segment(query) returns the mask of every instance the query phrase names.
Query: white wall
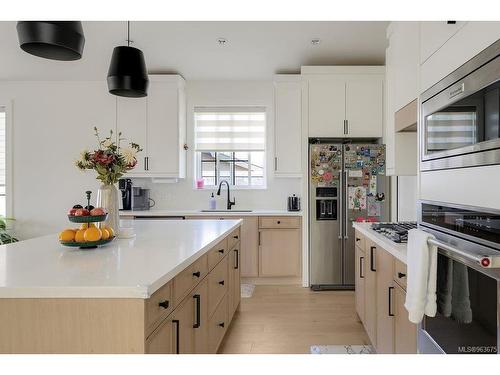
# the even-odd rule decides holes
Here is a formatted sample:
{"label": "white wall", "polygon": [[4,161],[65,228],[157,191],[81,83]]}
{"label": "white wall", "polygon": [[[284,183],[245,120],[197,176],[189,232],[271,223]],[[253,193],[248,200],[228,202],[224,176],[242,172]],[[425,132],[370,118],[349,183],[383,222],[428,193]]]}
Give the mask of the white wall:
{"label": "white wall", "polygon": [[[96,126],[104,132],[116,127],[115,97],[108,94],[105,82],[0,82],[0,105],[12,103],[13,136],[12,149],[13,171],[12,190],[13,208],[11,213],[16,219],[16,232],[22,239],[59,231],[68,226],[66,211],[75,203],[84,203],[85,190],[97,191],[98,183],[92,170],[84,173],[77,170],[73,163],[82,149],[94,147],[95,141],[92,128]],[[248,81],[244,82],[233,81],[217,82],[191,82],[187,84],[188,106],[188,170],[186,179],[176,184],[145,184],[152,188],[152,197],[160,209],[199,209],[207,207],[209,192],[193,190],[193,137],[192,108],[198,105],[258,105],[268,107],[267,167],[267,190],[235,190],[237,208],[266,209],[286,209],[286,196],[300,192],[300,179],[276,179],[272,177],[273,137],[274,116],[273,109],[273,82]],[[223,207],[225,197],[220,196],[218,207]]]}
{"label": "white wall", "polygon": [[417,180],[417,176],[397,176],[397,217],[398,221],[416,221],[417,219],[416,204],[418,187]]}

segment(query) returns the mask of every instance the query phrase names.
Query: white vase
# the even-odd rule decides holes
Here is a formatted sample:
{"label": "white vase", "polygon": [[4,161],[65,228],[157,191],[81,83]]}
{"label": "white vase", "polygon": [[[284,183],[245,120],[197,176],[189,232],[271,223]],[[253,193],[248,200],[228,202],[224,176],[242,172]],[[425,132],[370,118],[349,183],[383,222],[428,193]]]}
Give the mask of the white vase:
{"label": "white vase", "polygon": [[114,231],[116,236],[120,235],[119,234],[119,225],[120,221],[119,216],[119,192],[115,185],[103,184],[99,187],[97,194],[97,207],[100,207],[104,209],[108,212],[108,216],[105,222],[106,225],[111,227]]}

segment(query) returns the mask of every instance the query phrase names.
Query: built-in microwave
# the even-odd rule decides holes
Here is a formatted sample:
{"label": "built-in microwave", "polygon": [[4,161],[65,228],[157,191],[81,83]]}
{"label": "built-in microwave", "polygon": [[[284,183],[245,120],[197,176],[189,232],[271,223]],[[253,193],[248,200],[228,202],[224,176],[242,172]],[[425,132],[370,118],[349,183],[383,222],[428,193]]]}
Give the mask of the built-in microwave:
{"label": "built-in microwave", "polygon": [[419,119],[420,147],[420,170],[424,171],[489,165],[500,164],[500,39],[436,84],[424,92],[420,97],[420,115]]}

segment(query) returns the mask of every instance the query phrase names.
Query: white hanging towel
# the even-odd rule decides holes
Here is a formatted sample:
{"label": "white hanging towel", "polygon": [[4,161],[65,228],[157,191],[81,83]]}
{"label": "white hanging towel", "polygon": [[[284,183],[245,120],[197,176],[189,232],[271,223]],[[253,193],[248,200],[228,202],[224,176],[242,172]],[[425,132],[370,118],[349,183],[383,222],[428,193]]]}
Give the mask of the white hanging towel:
{"label": "white hanging towel", "polygon": [[408,234],[407,261],[407,289],[405,307],[409,313],[409,320],[416,324],[421,322],[424,314],[430,317],[434,317],[437,309],[436,298],[437,258],[437,247],[433,245],[429,245],[427,241],[434,236],[419,229],[411,229]]}

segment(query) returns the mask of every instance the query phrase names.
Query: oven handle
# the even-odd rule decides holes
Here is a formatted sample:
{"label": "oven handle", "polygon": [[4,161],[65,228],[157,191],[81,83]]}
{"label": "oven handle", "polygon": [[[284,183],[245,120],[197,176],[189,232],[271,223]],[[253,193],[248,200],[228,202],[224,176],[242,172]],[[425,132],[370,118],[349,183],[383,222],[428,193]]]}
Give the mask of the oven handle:
{"label": "oven handle", "polygon": [[493,261],[492,257],[488,256],[477,256],[463,251],[452,246],[442,242],[435,239],[429,238],[427,242],[431,245],[434,245],[438,247],[449,251],[465,258],[469,260],[479,264],[482,268],[500,268],[497,262]]}

